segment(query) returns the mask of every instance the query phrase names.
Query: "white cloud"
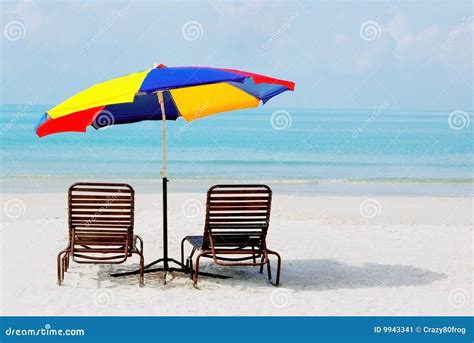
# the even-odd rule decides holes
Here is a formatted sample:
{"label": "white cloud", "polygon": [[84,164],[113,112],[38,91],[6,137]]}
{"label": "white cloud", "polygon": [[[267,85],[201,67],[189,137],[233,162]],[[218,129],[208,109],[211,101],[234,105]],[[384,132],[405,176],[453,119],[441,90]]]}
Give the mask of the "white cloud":
{"label": "white cloud", "polygon": [[42,16],[40,8],[31,0],[22,0],[17,4],[16,8],[16,12],[19,17],[23,22],[25,24],[26,28],[29,32],[29,33],[33,32],[41,25],[42,21]]}
{"label": "white cloud", "polygon": [[425,28],[418,32],[412,32],[404,16],[400,15],[396,15],[386,25],[385,30],[394,41],[395,43],[395,48],[394,53],[396,58],[402,63],[418,62],[430,57],[435,50],[442,36],[442,31],[436,24]]}

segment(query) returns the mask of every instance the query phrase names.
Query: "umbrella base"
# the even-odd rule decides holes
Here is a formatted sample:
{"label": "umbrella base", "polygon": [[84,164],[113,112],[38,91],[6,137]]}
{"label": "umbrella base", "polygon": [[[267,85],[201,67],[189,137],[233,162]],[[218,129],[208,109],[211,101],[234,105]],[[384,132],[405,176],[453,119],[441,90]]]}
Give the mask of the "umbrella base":
{"label": "umbrella base", "polygon": [[[189,274],[189,268],[184,265],[175,259],[171,258],[161,258],[154,261],[144,266],[144,273],[163,272],[165,273],[165,281],[166,279],[166,272],[178,272],[180,273]],[[112,277],[117,277],[135,275],[141,274],[139,270],[134,271],[118,273],[111,274]],[[229,276],[216,274],[204,272],[199,272],[199,275],[223,279],[232,278]],[[163,263],[163,267],[157,268],[150,268],[153,266],[160,263]],[[172,263],[179,267],[172,267],[168,266]]]}

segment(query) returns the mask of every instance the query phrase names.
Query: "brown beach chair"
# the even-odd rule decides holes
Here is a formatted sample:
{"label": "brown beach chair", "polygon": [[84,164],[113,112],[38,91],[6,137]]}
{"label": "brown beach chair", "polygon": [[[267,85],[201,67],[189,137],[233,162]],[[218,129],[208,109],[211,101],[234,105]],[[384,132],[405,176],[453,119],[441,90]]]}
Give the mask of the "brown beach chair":
{"label": "brown beach chair", "polygon": [[[207,193],[206,214],[203,236],[186,236],[181,243],[181,261],[184,265],[184,245],[186,241],[191,244],[192,250],[186,261],[186,265],[195,284],[197,285],[201,258],[212,258],[215,264],[226,266],[259,266],[262,274],[264,265],[267,265],[268,278],[273,285],[278,286],[280,280],[281,258],[279,254],[267,248],[266,239],[269,223],[272,194],[271,189],[265,185],[217,185],[210,188]],[[277,271],[275,283],[272,282],[270,262],[269,255],[275,255],[277,259]],[[193,254],[198,251],[194,269],[193,265]]]}
{"label": "brown beach chair", "polygon": [[58,254],[57,261],[57,270],[58,286],[64,279],[64,273],[68,270],[70,258],[77,263],[94,264],[119,264],[125,262],[133,253],[140,256],[140,286],[144,285],[143,269],[144,271],[143,242],[141,238],[133,233],[134,227],[134,190],[130,185],[119,183],[76,183],[69,188],[68,197],[68,210],[69,242],[67,247]]}

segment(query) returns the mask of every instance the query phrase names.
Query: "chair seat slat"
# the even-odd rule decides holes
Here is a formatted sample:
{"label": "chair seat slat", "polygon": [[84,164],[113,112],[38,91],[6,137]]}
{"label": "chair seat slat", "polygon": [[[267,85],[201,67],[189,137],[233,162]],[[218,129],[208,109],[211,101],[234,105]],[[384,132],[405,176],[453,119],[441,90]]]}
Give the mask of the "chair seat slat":
{"label": "chair seat slat", "polygon": [[228,229],[256,229],[261,230],[265,228],[266,227],[266,223],[241,223],[237,224],[229,223],[216,223],[212,224],[208,224],[208,229],[211,230],[223,228]]}
{"label": "chair seat slat", "polygon": [[253,194],[268,194],[270,193],[266,190],[254,189],[245,189],[247,190],[239,189],[232,189],[226,188],[228,189],[214,189],[211,194],[211,196],[219,195],[224,194],[243,194],[247,196],[251,196]]}
{"label": "chair seat slat", "polygon": [[210,220],[221,218],[237,217],[246,218],[260,219],[264,219],[267,217],[266,213],[260,213],[252,212],[254,213],[242,212],[222,212],[214,213],[216,212],[212,213],[209,213],[206,217]]}
{"label": "chair seat slat", "polygon": [[98,205],[93,204],[83,205],[71,204],[72,209],[75,210],[96,210],[102,208],[106,210],[126,210],[130,212],[134,210],[129,206],[131,205],[125,205],[105,204],[96,204]]}
{"label": "chair seat slat", "polygon": [[77,248],[73,250],[76,252],[82,253],[80,252],[95,253],[123,253],[125,249],[109,248],[110,249],[104,248]]}
{"label": "chair seat slat", "polygon": [[134,192],[132,190],[123,188],[123,189],[110,188],[106,188],[84,187],[76,187],[73,191],[73,193],[80,192],[84,192],[107,193],[126,194],[130,194]]}
{"label": "chair seat slat", "polygon": [[240,205],[234,206],[217,206],[213,205],[209,206],[209,212],[224,211],[261,211],[268,212],[268,206],[265,205],[253,206],[250,204],[247,206]]}
{"label": "chair seat slat", "polygon": [[112,228],[117,229],[125,229],[129,228],[129,225],[110,224],[96,223],[73,223],[72,226],[76,228],[85,228],[92,229],[90,228],[99,229],[108,229]]}
{"label": "chair seat slat", "polygon": [[89,195],[75,194],[71,194],[69,197],[70,201],[80,200],[84,199],[91,200],[108,200],[112,201],[121,200],[128,200],[129,203],[132,195],[101,195],[95,194]]}
{"label": "chair seat slat", "polygon": [[247,202],[252,201],[269,201],[270,198],[265,196],[234,196],[236,197],[230,196],[218,196],[214,197],[210,197],[208,200],[211,204],[213,203],[217,203],[221,201],[238,201],[242,202],[243,201]]}
{"label": "chair seat slat", "polygon": [[126,216],[130,217],[131,213],[130,209],[119,210],[111,211],[107,210],[103,210],[100,208],[98,209],[93,211],[83,210],[75,210],[70,211],[70,214],[74,216],[75,215],[83,215],[102,216]]}
{"label": "chair seat slat", "polygon": [[71,217],[73,221],[92,221],[99,222],[103,221],[110,222],[130,222],[130,217],[121,218],[113,217],[105,217],[95,216],[97,217],[91,216],[75,216]]}
{"label": "chair seat slat", "polygon": [[222,224],[227,223],[262,223],[262,220],[250,218],[218,218],[216,219],[209,219],[209,221],[208,221],[210,225],[214,224],[218,224],[218,223]]}
{"label": "chair seat slat", "polygon": [[224,207],[251,206],[255,206],[264,207],[268,208],[268,201],[249,201],[243,200],[245,201],[223,201],[209,202],[209,204],[208,205],[210,209]]}
{"label": "chair seat slat", "polygon": [[[126,200],[120,199],[114,199],[109,201],[104,199],[103,200],[91,199],[86,199],[82,198],[78,199],[74,198],[70,200],[70,202],[73,206],[81,206],[76,204],[93,204],[97,206],[118,205],[125,207],[130,207],[130,199]],[[91,205],[87,205],[85,206],[89,206]]]}

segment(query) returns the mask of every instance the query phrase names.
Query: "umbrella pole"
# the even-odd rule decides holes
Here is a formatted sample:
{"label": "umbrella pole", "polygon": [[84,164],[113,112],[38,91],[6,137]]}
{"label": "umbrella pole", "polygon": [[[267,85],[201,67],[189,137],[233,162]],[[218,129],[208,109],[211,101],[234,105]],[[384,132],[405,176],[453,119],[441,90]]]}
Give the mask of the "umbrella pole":
{"label": "umbrella pole", "polygon": [[167,181],[168,183],[167,174],[167,148],[166,150],[167,143],[166,116],[164,103],[163,92],[158,90],[157,95],[161,110],[162,114],[162,168],[161,172],[162,182],[163,212],[163,269],[165,273],[165,279],[166,277],[166,273],[169,269],[168,258],[168,242],[167,207]]}

